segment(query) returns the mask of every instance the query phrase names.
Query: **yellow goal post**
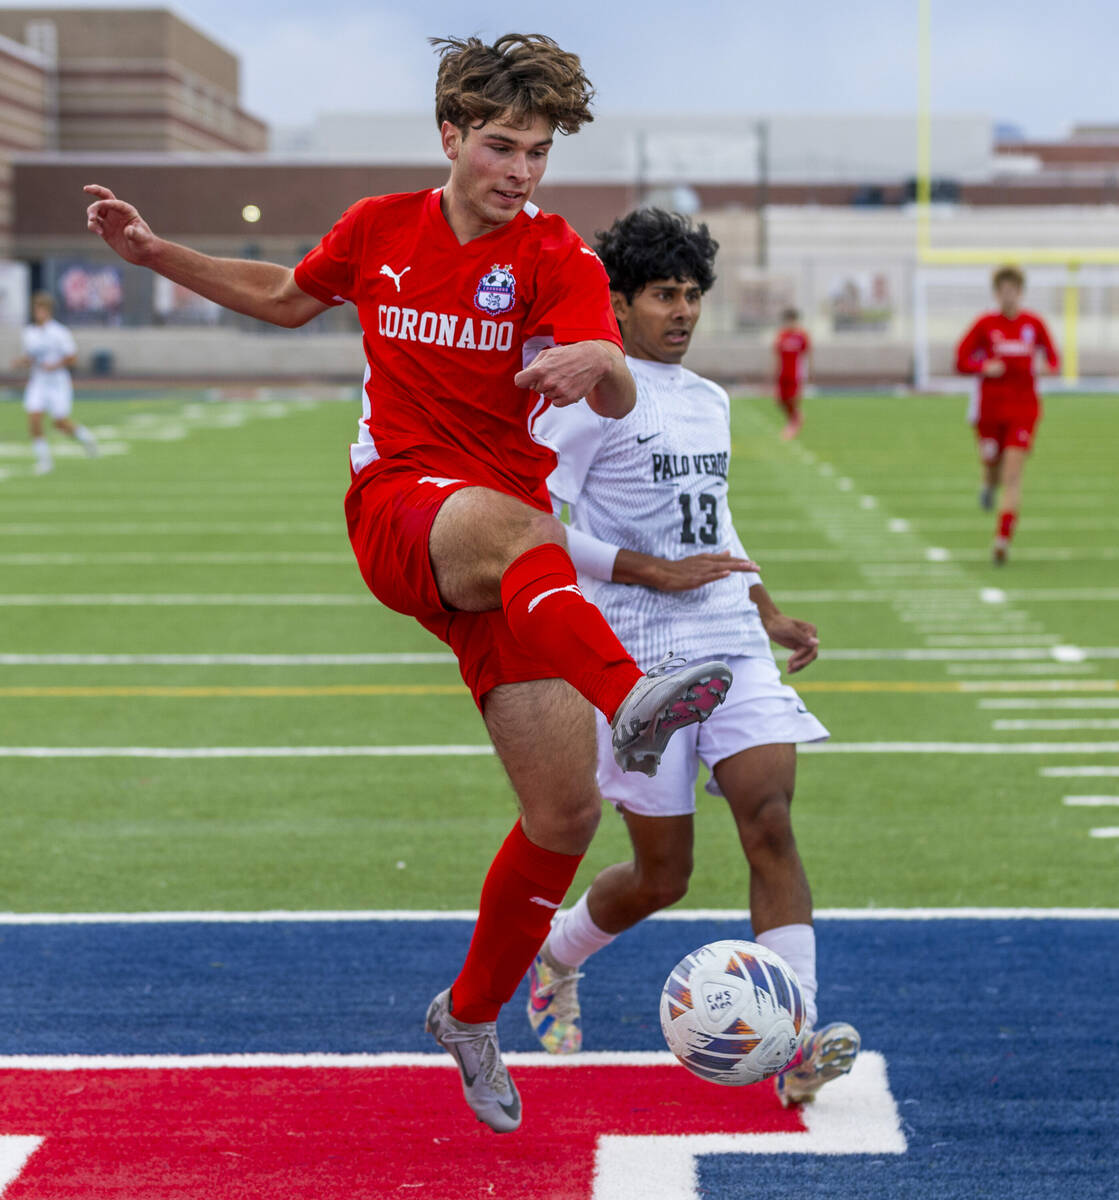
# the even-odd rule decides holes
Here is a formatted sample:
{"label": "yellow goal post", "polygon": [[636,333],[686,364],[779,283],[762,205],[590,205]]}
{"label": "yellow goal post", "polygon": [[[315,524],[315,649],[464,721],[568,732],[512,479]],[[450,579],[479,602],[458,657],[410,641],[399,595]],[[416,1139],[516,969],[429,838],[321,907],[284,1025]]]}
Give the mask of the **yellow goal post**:
{"label": "yellow goal post", "polygon": [[[1088,287],[1100,298],[1095,328],[1101,353],[1095,357],[1102,370],[1093,373],[1115,385],[1110,365],[1110,311],[1119,296],[1119,248],[1083,246],[995,245],[990,246],[933,244],[934,214],[932,198],[932,100],[931,25],[933,0],[918,0],[917,151],[915,222],[916,235],[913,310],[914,383],[927,388],[941,373],[929,347],[936,342],[930,292],[938,279],[941,288],[970,287],[984,268],[989,285],[990,274],[1000,265],[1011,264],[1024,268],[1044,268],[1028,271],[1029,307],[1036,307],[1037,286],[1060,289],[1060,304],[1047,304],[1050,329],[1060,346],[1062,358],[1061,382],[1068,388],[1082,384],[1082,348],[1085,344],[1084,295]],[[992,305],[988,286],[986,300],[976,305],[974,315]]]}

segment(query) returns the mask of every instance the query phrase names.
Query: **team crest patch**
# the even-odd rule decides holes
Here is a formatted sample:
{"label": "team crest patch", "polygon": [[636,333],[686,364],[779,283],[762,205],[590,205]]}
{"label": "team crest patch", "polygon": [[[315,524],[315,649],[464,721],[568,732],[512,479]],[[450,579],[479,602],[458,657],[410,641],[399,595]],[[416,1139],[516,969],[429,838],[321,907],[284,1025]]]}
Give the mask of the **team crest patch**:
{"label": "team crest patch", "polygon": [[494,264],[479,282],[474,297],[475,306],[485,312],[493,315],[507,313],[513,308],[516,298],[516,282],[511,266]]}

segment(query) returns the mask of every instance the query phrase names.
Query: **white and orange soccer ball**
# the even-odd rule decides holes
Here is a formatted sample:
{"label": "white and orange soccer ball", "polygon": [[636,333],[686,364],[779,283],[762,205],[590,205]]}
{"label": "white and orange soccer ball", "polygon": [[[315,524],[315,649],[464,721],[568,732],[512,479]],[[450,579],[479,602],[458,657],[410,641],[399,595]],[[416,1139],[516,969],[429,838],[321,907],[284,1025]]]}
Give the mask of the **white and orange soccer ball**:
{"label": "white and orange soccer ball", "polygon": [[670,1050],[695,1075],[722,1085],[740,1086],[759,1082],[783,1070],[795,1057],[806,1012],[800,986],[794,971],[780,956],[757,943],[735,940],[723,940],[705,945],[685,957],[672,970],[662,992],[660,1008],[661,1027]]}

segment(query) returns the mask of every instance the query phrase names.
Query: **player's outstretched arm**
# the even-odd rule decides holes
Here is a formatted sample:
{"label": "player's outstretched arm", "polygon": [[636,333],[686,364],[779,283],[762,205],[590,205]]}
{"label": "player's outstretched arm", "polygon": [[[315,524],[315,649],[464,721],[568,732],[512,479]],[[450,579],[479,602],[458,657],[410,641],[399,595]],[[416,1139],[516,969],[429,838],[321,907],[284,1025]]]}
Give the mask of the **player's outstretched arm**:
{"label": "player's outstretched arm", "polygon": [[750,597],[757,606],[764,627],[771,640],[793,652],[787,662],[787,669],[790,674],[798,672],[817,658],[819,643],[816,625],[787,616],[781,612],[761,583],[751,586]]}
{"label": "player's outstretched arm", "polygon": [[96,199],[87,208],[87,228],[101,237],[124,261],[148,268],[229,309],[287,328],[301,325],[329,307],[302,291],[294,281],[294,273],[281,265],[256,261],[214,258],[156,236],[134,206],[116,197],[109,188],[91,183],[82,190]]}
{"label": "player's outstretched arm", "polygon": [[515,385],[544,395],[556,408],[571,405],[585,397],[591,409],[601,416],[620,419],[632,411],[636,398],[636,389],[621,350],[611,341],[582,341],[548,348],[540,352],[532,362],[515,376]]}

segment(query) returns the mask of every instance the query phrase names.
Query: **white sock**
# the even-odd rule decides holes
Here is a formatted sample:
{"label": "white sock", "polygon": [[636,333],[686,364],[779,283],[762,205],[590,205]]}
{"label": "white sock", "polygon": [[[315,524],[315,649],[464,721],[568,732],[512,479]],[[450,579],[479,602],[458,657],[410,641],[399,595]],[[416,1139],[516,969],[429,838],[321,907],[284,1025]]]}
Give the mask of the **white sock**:
{"label": "white sock", "polygon": [[97,445],[95,437],[88,428],[80,424],[76,424],[74,434],[76,438],[83,446],[90,447],[94,447]]}
{"label": "white sock", "polygon": [[793,969],[799,980],[806,1007],[806,1026],[814,1029],[817,1019],[816,941],[813,926],[806,924],[791,924],[774,928],[757,935],[754,940],[783,958]]}
{"label": "white sock", "polygon": [[36,437],[32,439],[32,444],[36,458],[40,464],[48,465],[52,462],[52,457],[46,437]]}
{"label": "white sock", "polygon": [[556,917],[547,941],[548,951],[559,964],[570,967],[578,967],[595,952],[612,942],[617,935],[604,932],[595,924],[590,915],[587,902],[589,892],[582,895],[571,910]]}

